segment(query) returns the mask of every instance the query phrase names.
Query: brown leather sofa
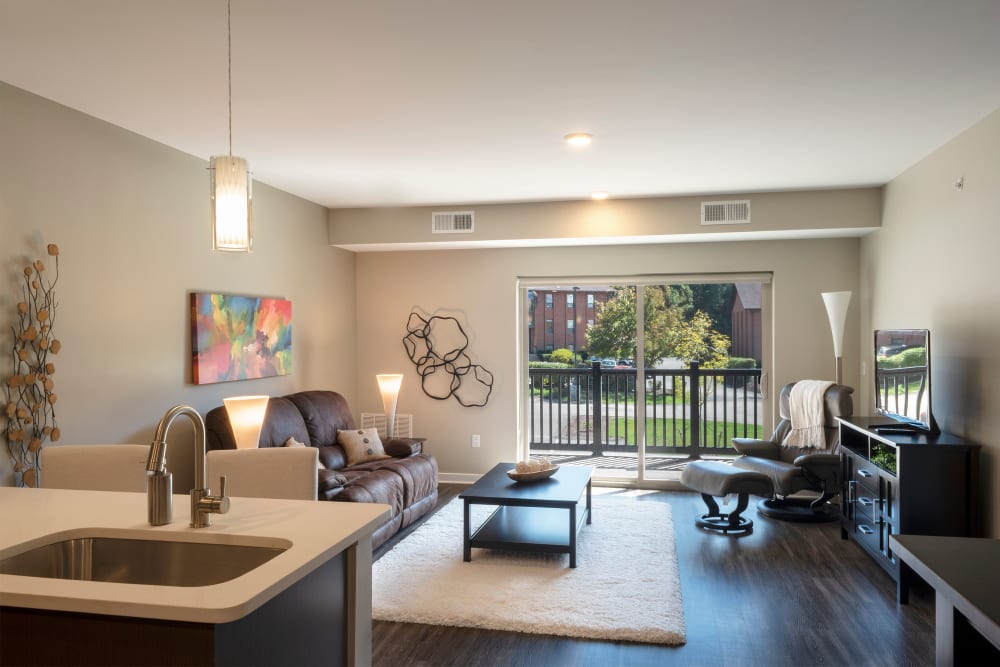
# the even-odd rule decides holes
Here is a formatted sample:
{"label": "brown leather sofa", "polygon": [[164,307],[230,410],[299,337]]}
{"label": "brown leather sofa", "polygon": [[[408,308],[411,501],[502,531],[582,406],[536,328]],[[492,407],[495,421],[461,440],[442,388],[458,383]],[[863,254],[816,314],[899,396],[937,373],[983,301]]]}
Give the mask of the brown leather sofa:
{"label": "brown leather sofa", "polygon": [[[422,452],[422,442],[407,438],[394,438],[383,441],[385,452],[392,457],[348,466],[345,450],[337,443],[337,430],[354,430],[356,425],[346,400],[338,393],[331,391],[305,391],[269,399],[258,447],[282,447],[291,436],[300,443],[317,447],[322,468],[318,470],[318,496],[320,500],[385,503],[391,507],[390,518],[373,533],[373,549],[435,507],[438,495],[438,466],[433,456]],[[221,405],[209,411],[205,419],[208,449],[236,449],[236,444],[225,408]]]}

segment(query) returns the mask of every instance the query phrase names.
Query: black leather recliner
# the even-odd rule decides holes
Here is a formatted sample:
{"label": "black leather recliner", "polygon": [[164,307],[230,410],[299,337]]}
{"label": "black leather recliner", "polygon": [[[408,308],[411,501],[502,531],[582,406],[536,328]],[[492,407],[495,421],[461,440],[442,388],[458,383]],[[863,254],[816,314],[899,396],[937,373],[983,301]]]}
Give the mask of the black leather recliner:
{"label": "black leather recliner", "polygon": [[[839,427],[836,417],[850,417],[853,413],[852,387],[836,384],[829,387],[824,394],[824,411],[823,440],[812,447],[786,446],[782,444],[791,431],[790,393],[795,383],[789,383],[781,389],[779,399],[780,420],[769,440],[734,437],[733,446],[742,455],[733,462],[734,466],[763,473],[772,481],[774,492],[772,498],[763,500],[758,504],[758,512],[773,518],[797,521],[830,521],[838,519],[838,513],[831,509],[828,501],[840,493],[841,481],[841,466],[839,454]],[[810,494],[793,495],[804,491],[814,492]]]}

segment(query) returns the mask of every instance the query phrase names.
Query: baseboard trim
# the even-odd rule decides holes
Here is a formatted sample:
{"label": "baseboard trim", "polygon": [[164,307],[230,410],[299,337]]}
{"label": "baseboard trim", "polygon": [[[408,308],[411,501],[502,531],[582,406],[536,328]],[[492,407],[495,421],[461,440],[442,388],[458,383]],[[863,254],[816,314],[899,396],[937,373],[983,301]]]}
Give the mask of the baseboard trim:
{"label": "baseboard trim", "polygon": [[470,485],[476,482],[482,475],[478,474],[456,473],[439,473],[439,481],[443,483],[458,484]]}

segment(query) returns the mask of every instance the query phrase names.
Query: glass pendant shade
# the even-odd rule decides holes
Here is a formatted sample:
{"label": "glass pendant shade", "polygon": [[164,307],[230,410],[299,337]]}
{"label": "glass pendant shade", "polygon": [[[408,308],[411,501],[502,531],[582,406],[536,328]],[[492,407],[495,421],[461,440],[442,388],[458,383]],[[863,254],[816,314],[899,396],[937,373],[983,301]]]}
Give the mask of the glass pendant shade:
{"label": "glass pendant shade", "polygon": [[269,398],[268,396],[238,396],[225,398],[223,400],[238,449],[250,449],[257,448]]}
{"label": "glass pendant shade", "polygon": [[213,232],[213,250],[223,252],[240,252],[249,253],[252,249],[252,179],[245,159],[231,156],[216,156],[211,158],[210,168],[212,175],[211,189]]}
{"label": "glass pendant shade", "polygon": [[398,396],[403,376],[402,374],[380,374],[376,376],[383,403],[386,421],[386,430],[388,438],[394,437],[395,433],[395,416]]}

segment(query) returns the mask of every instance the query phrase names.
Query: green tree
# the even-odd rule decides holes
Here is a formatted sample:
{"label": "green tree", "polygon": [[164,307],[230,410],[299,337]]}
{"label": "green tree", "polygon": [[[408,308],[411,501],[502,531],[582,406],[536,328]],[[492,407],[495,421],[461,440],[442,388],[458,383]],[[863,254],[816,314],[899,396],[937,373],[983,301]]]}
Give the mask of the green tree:
{"label": "green tree", "polygon": [[[635,331],[637,289],[633,286],[613,286],[616,294],[598,308],[595,324],[587,330],[587,343],[590,353],[597,356],[619,358],[635,358],[637,347]],[[654,366],[670,355],[669,332],[681,320],[680,307],[671,307],[669,299],[670,288],[662,286],[644,286],[644,296],[645,339],[644,356],[646,365]]]}
{"label": "green tree", "polygon": [[692,311],[701,310],[711,318],[712,326],[715,330],[728,336],[732,335],[732,307],[735,294],[735,285],[731,283],[716,283],[712,284],[698,284],[690,285],[692,292]]}
{"label": "green tree", "polygon": [[670,331],[670,346],[673,352],[672,356],[679,358],[689,363],[695,360],[701,362],[701,368],[724,368],[728,366],[729,351],[731,343],[729,337],[713,329],[711,318],[699,309],[690,320],[680,322],[677,327]]}

